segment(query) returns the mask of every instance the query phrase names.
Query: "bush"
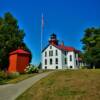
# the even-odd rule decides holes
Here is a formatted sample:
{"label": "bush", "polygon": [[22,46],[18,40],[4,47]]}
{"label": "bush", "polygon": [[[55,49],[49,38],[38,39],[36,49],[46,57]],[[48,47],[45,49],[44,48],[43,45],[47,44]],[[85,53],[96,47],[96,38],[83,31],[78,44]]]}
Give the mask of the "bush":
{"label": "bush", "polygon": [[9,73],[7,77],[8,79],[12,79],[18,77],[20,75],[19,72],[11,72],[13,73]]}
{"label": "bush", "polygon": [[89,67],[83,66],[81,66],[80,69],[87,69]]}
{"label": "bush", "polygon": [[18,77],[20,74],[17,72],[9,73],[2,71],[0,71],[0,85],[6,84],[9,79],[13,79]]}
{"label": "bush", "polygon": [[7,73],[3,72],[5,71],[0,71],[0,85],[6,84],[7,77]]}
{"label": "bush", "polygon": [[6,79],[7,78],[7,74],[3,71],[0,71],[0,79]]}
{"label": "bush", "polygon": [[27,66],[25,70],[25,72],[30,74],[33,73],[38,73],[38,68],[32,65],[32,64],[28,66]]}

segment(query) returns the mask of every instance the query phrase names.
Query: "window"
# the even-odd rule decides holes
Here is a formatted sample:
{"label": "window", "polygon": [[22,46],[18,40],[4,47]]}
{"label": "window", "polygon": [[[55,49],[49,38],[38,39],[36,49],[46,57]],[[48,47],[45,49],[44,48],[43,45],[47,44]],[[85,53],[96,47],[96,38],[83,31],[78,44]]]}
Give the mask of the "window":
{"label": "window", "polygon": [[49,51],[49,56],[53,56],[53,51]]}
{"label": "window", "polygon": [[56,69],[58,69],[58,66],[56,66]]}
{"label": "window", "polygon": [[67,64],[67,58],[65,58],[65,64]]}
{"label": "window", "polygon": [[56,56],[58,56],[58,51],[56,49]]}
{"label": "window", "polygon": [[72,55],[70,55],[70,61],[72,61]]}
{"label": "window", "polygon": [[75,58],[77,58],[77,53],[75,53]]}
{"label": "window", "polygon": [[72,66],[69,67],[72,68]]}
{"label": "window", "polygon": [[45,52],[45,57],[47,57],[47,52]]}
{"label": "window", "polygon": [[78,65],[78,61],[76,59],[76,67]]}
{"label": "window", "polygon": [[45,59],[45,65],[47,65],[47,59]]}
{"label": "window", "polygon": [[47,66],[45,66],[45,69],[47,69]]}
{"label": "window", "polygon": [[50,49],[52,49],[52,46],[50,46]]}
{"label": "window", "polygon": [[50,50],[49,52],[49,57],[50,55]]}
{"label": "window", "polygon": [[65,50],[64,52],[65,56],[67,53]]}
{"label": "window", "polygon": [[55,61],[56,64],[58,64],[58,58],[56,58]]}
{"label": "window", "polygon": [[50,59],[50,65],[52,65],[52,59]]}
{"label": "window", "polygon": [[51,51],[51,56],[53,56],[53,51]]}

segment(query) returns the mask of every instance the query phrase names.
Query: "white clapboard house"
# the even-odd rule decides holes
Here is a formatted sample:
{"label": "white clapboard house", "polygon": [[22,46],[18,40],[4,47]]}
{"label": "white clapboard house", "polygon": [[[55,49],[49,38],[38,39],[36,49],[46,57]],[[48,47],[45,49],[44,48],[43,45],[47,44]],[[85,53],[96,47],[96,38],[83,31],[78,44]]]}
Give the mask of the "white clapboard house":
{"label": "white clapboard house", "polygon": [[78,56],[80,51],[72,47],[66,46],[65,47],[64,43],[60,44],[58,44],[58,42],[57,38],[55,34],[52,34],[49,40],[49,44],[43,49],[42,54],[42,69],[78,69],[80,64],[79,63],[79,56]]}

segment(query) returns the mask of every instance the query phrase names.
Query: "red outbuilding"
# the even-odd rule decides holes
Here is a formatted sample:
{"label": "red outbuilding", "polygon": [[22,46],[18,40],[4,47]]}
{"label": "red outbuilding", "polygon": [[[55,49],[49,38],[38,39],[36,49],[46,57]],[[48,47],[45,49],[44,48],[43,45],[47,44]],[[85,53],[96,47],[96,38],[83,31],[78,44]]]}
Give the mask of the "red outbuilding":
{"label": "red outbuilding", "polygon": [[24,70],[27,66],[29,63],[29,61],[30,57],[29,59],[30,53],[26,51],[25,51],[22,49],[17,49],[19,50],[14,51],[9,54],[9,64],[8,71],[9,73],[14,72],[24,72]]}

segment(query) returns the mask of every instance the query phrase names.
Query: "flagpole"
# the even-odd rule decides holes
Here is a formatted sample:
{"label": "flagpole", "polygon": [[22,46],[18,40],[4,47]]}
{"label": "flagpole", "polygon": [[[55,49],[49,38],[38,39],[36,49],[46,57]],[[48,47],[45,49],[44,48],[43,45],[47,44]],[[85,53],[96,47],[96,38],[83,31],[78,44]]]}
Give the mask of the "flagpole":
{"label": "flagpole", "polygon": [[44,24],[43,19],[43,13],[42,15],[41,26],[41,54],[42,52],[42,48],[43,36],[43,22]]}
{"label": "flagpole", "polygon": [[43,31],[44,23],[43,14],[42,12],[42,16],[40,17],[42,17],[41,24],[41,65],[42,63],[42,50],[43,44],[42,46],[43,38]]}

